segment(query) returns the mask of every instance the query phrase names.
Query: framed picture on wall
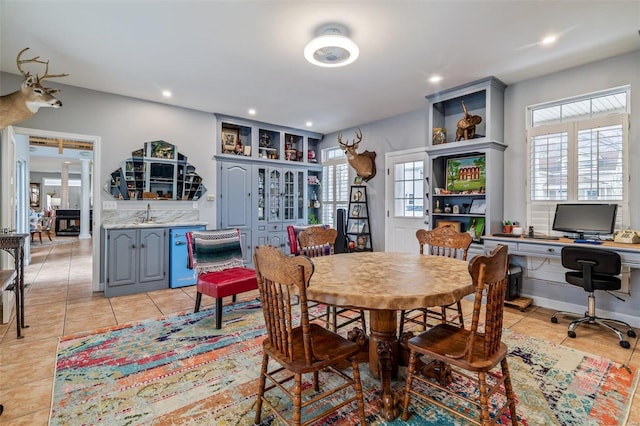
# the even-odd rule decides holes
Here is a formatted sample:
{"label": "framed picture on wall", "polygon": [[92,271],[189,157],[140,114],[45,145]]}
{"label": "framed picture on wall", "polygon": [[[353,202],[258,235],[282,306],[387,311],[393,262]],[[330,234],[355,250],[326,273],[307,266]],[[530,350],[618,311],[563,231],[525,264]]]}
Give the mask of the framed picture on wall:
{"label": "framed picture on wall", "polygon": [[41,207],[40,206],[40,184],[38,183],[30,183],[29,195],[30,199],[30,207],[35,208]]}

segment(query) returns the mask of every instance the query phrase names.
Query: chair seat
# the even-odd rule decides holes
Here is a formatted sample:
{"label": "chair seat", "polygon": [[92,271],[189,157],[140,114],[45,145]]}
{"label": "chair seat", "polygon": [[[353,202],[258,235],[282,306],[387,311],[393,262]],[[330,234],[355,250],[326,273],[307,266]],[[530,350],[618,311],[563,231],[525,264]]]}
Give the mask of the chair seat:
{"label": "chair seat", "polygon": [[459,359],[454,359],[449,355],[456,355],[464,353],[467,342],[472,331],[447,324],[440,324],[410,339],[408,343],[410,349],[427,355],[439,361],[443,361],[449,364],[463,368],[470,371],[485,371],[492,368],[496,365],[506,356],[507,350],[507,346],[501,342],[499,350],[490,358],[484,359],[484,334],[477,333],[474,343],[473,350],[473,359],[478,361],[469,363],[466,355]]}
{"label": "chair seat", "polygon": [[282,364],[287,365],[287,369],[293,372],[302,374],[315,371],[331,365],[335,365],[337,361],[347,358],[359,352],[360,348],[358,344],[354,343],[331,331],[317,324],[310,324],[311,345],[313,353],[317,359],[311,364],[306,364],[302,335],[302,327],[298,327],[293,330],[293,360],[284,359],[279,350],[273,347],[270,339],[266,338],[263,343],[264,350],[272,357]]}
{"label": "chair seat", "polygon": [[[598,274],[592,274],[593,290],[599,290],[614,291],[621,289],[621,281],[617,276]],[[582,272],[574,271],[566,272],[565,276],[565,280],[569,283],[573,285],[585,288],[585,282]]]}
{"label": "chair seat", "polygon": [[197,281],[197,292],[202,293],[215,298],[221,298],[256,289],[258,288],[256,272],[254,269],[239,267],[228,268],[228,269],[200,274]]}

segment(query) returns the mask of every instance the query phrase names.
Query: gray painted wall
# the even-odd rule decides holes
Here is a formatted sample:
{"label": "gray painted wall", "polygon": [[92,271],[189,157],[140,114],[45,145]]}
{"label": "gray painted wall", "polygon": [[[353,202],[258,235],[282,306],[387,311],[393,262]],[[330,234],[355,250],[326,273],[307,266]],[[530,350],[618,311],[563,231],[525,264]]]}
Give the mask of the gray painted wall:
{"label": "gray painted wall", "polygon": [[[142,147],[145,141],[164,140],[177,146],[179,152],[188,157],[188,161],[196,168],[210,194],[215,191],[215,167],[212,158],[215,152],[216,120],[213,114],[70,86],[58,84],[51,84],[62,91],[56,96],[64,103],[61,109],[42,108],[31,118],[15,125],[18,127],[95,136],[101,137],[102,150],[99,154],[102,176],[97,176],[102,187],[106,184],[111,172],[119,167],[120,162],[131,156],[131,151]],[[215,221],[215,202],[205,201],[206,195],[198,201],[199,219],[213,225]],[[21,76],[1,72],[2,95],[17,90],[21,83]],[[152,208],[175,209],[193,209],[191,201],[151,201]],[[145,209],[146,201],[118,201],[118,209]],[[113,200],[108,193],[94,194],[94,208],[99,208],[104,200]]]}

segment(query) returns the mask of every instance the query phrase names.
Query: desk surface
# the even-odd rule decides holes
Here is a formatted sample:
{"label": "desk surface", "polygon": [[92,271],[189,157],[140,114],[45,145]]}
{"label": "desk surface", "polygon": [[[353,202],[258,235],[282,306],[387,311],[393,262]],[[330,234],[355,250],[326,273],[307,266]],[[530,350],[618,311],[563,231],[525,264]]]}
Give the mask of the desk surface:
{"label": "desk surface", "polygon": [[612,250],[620,254],[623,265],[635,268],[640,268],[640,244],[630,244],[616,243],[612,241],[603,241],[603,244],[597,245],[579,243],[575,243],[573,239],[565,238],[561,238],[557,240],[531,239],[520,237],[516,238],[512,237],[504,237],[488,235],[484,237],[485,243],[485,248],[491,249],[498,244],[504,244],[508,246],[510,254],[535,257],[559,258],[560,256],[562,247],[572,245],[583,246],[587,248],[595,248]]}
{"label": "desk surface", "polygon": [[372,310],[395,310],[447,305],[456,302],[465,296],[474,292],[467,261],[438,256],[383,252],[359,252],[312,258],[315,268],[307,292],[309,299],[338,306],[349,306]]}

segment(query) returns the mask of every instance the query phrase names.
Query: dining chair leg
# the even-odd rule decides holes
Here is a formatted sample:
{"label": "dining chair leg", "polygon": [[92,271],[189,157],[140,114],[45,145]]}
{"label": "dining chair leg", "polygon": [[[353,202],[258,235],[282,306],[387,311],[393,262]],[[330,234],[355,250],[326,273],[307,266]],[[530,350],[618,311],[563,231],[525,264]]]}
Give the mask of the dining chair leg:
{"label": "dining chair leg", "polygon": [[460,301],[457,302],[458,316],[461,328],[464,328],[464,322],[463,315],[462,306]]}
{"label": "dining chair leg", "polygon": [[483,426],[491,424],[489,413],[488,402],[488,392],[485,372],[478,372],[479,395],[480,407],[481,413],[480,420]]}
{"label": "dining chair leg", "polygon": [[313,374],[313,378],[314,390],[317,392],[319,392],[320,388],[319,387],[319,373],[320,372],[316,371]]}
{"label": "dining chair leg", "polygon": [[361,321],[364,333],[366,334],[367,330],[366,325],[366,319],[365,315],[364,310],[360,310],[360,313]]}
{"label": "dining chair leg", "polygon": [[515,395],[512,384],[510,379],[510,375],[506,356],[501,362],[502,373],[504,380],[505,393],[509,404],[509,409],[511,417],[511,421],[513,426],[517,426],[517,416],[515,400]]}
{"label": "dining chair leg", "polygon": [[301,396],[302,390],[301,382],[302,380],[302,376],[299,372],[294,375],[293,400],[293,415],[292,420],[294,425],[301,425],[301,410],[302,400]]}
{"label": "dining chair leg", "polygon": [[401,311],[400,319],[399,332],[398,336],[401,338],[403,334],[404,326],[404,325],[406,314],[404,310]]}
{"label": "dining chair leg", "polygon": [[262,364],[259,382],[259,388],[257,401],[256,406],[256,412],[254,422],[256,424],[261,424],[261,414],[263,399],[266,383],[266,375],[268,363],[268,354],[263,354]]}
{"label": "dining chair leg", "polygon": [[359,366],[355,356],[352,357],[352,361],[353,379],[355,383],[355,389],[357,400],[358,409],[360,420],[360,424],[363,426],[366,424],[365,419],[365,412],[362,387]]}
{"label": "dining chair leg", "polygon": [[401,417],[404,422],[408,421],[410,417],[408,410],[410,399],[411,389],[413,382],[414,377],[415,365],[417,359],[416,352],[411,351],[409,361],[407,376],[404,395],[403,408],[402,416]]}

